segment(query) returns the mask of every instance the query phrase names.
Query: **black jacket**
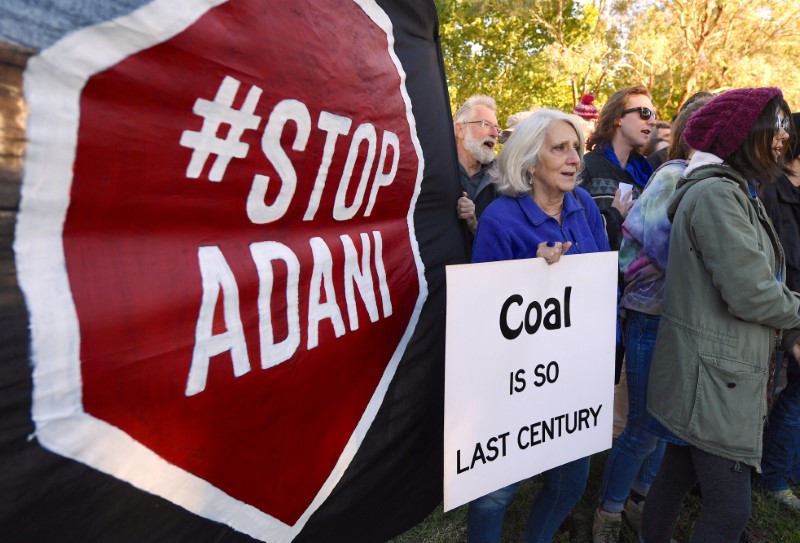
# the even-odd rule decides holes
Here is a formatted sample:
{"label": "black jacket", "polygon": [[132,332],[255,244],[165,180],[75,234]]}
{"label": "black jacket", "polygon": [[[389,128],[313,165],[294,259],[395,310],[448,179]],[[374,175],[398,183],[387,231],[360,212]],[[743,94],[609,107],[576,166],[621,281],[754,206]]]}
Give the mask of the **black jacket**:
{"label": "black jacket", "polygon": [[[629,173],[613,163],[599,151],[594,150],[584,155],[584,166],[578,177],[578,184],[590,193],[599,207],[604,220],[611,250],[619,250],[622,237],[622,224],[624,219],[619,211],[611,206],[616,192],[621,182],[632,184],[633,199],[638,198],[643,189]],[[642,156],[634,152],[629,159],[647,161]]]}
{"label": "black jacket", "polygon": [[[462,189],[475,204],[475,211],[476,219],[479,219],[486,207],[498,197],[495,184],[491,180],[489,172],[494,162],[489,164],[483,165],[479,171],[471,177],[467,173],[461,164],[458,165],[460,181]],[[467,252],[468,261],[471,261],[471,253],[474,240],[474,235],[469,229],[465,221],[461,221],[468,244],[466,248]]]}
{"label": "black jacket", "polygon": [[762,183],[760,193],[760,197],[777,233],[784,250],[786,263],[786,285],[792,290],[796,292],[800,291],[800,188],[794,186],[784,174],[773,184]]}

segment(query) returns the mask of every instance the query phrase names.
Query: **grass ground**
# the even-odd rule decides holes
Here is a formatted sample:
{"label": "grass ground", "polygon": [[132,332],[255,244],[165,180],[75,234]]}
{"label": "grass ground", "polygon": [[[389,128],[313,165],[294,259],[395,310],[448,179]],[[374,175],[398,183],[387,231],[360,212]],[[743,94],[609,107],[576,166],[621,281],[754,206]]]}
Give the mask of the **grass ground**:
{"label": "grass ground", "polygon": [[[746,533],[748,543],[800,543],[800,513],[775,502],[759,491],[753,490],[753,511]],[[440,505],[429,517],[409,531],[391,540],[390,543],[466,543],[466,527],[467,505],[445,513]],[[554,543],[591,543],[591,528],[593,511],[597,501],[601,476],[607,453],[601,453],[593,457],[587,489],[582,499],[573,511],[574,522],[569,531],[559,532]],[[507,511],[502,541],[510,543],[520,541],[531,500],[540,484],[538,478],[532,478],[521,485],[516,497]],[[701,501],[697,496],[689,495],[684,504],[684,509],[674,536],[678,542],[687,543],[691,540],[692,528],[700,509]],[[619,543],[636,543],[634,532],[623,523]],[[800,486],[793,489],[800,495]]]}

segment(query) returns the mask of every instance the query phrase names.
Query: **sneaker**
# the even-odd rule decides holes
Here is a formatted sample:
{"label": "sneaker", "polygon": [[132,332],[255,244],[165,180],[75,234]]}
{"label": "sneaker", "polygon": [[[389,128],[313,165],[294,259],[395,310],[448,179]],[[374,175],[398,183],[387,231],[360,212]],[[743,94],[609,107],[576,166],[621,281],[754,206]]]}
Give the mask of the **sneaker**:
{"label": "sneaker", "polygon": [[618,543],[621,526],[621,513],[614,513],[603,511],[598,508],[595,511],[592,532],[592,543]]}
{"label": "sneaker", "polygon": [[641,528],[642,514],[645,501],[637,503],[630,499],[628,499],[625,504],[624,509],[624,518],[636,534],[641,533]]}
{"label": "sneaker", "polygon": [[791,489],[786,489],[779,491],[767,491],[767,494],[774,499],[794,509],[800,509],[800,499],[793,493]]}

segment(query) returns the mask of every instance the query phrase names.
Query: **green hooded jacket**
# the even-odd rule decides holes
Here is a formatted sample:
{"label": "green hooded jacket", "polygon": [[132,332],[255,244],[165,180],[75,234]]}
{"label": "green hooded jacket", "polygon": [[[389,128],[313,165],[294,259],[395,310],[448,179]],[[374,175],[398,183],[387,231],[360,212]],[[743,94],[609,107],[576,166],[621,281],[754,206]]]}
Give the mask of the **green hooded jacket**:
{"label": "green hooded jacket", "polygon": [[784,255],[774,230],[760,201],[751,196],[744,178],[728,166],[716,164],[699,166],[680,182],[668,211],[673,223],[670,242],[664,306],[657,337],[649,379],[648,412],[677,437],[706,452],[753,466],[760,471],[763,426],[767,414],[766,393],[770,355],[777,344],[789,349],[800,337],[800,296],[787,288],[779,278],[785,275]]}

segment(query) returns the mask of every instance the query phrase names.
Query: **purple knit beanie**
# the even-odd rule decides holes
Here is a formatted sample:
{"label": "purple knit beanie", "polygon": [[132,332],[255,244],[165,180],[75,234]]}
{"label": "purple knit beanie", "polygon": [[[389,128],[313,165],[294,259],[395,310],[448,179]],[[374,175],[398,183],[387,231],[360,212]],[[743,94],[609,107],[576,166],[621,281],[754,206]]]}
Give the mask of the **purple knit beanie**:
{"label": "purple knit beanie", "polygon": [[725,92],[717,96],[694,113],[687,123],[684,133],[684,139],[691,148],[716,155],[725,160],[746,141],[750,131],[768,102],[776,96],[782,97],[782,91],[776,87],[761,87],[736,89]]}

